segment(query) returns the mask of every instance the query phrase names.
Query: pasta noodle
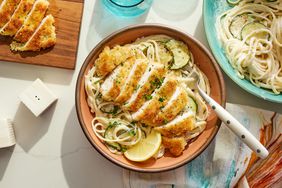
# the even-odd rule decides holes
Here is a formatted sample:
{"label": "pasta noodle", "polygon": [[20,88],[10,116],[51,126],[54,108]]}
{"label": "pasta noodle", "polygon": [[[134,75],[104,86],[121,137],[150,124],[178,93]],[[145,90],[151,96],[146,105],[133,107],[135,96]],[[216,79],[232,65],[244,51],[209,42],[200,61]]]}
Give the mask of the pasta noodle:
{"label": "pasta noodle", "polygon": [[217,20],[217,29],[228,59],[233,68],[236,70],[237,74],[241,79],[246,78],[253,84],[259,87],[271,90],[276,94],[280,94],[282,91],[282,2],[278,0],[274,1],[266,0],[241,0],[237,5],[220,15]]}

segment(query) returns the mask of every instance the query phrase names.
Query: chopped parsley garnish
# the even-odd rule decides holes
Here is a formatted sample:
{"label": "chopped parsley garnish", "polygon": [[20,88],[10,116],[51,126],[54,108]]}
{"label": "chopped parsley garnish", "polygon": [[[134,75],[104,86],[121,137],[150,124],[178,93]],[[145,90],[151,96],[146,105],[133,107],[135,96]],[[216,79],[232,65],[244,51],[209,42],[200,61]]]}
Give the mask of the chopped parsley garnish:
{"label": "chopped parsley garnish", "polygon": [[165,107],[163,106],[161,106],[160,109],[161,110]]}
{"label": "chopped parsley garnish", "polygon": [[151,70],[151,66],[149,69],[149,73]]}
{"label": "chopped parsley garnish", "polygon": [[118,125],[118,122],[116,121],[112,122],[109,122],[108,128],[112,128]]}
{"label": "chopped parsley garnish", "polygon": [[134,89],[134,91],[137,91],[140,87],[139,83]]}
{"label": "chopped parsley garnish", "polygon": [[115,80],[116,84],[120,84],[121,82],[117,79]]}
{"label": "chopped parsley garnish", "polygon": [[160,102],[163,102],[165,99],[161,97],[159,99]]}
{"label": "chopped parsley garnish", "polygon": [[168,120],[164,119],[163,122],[164,124],[168,123]]}
{"label": "chopped parsley garnish", "polygon": [[147,100],[153,99],[152,98],[152,96],[147,94],[143,95],[143,97]]}
{"label": "chopped parsley garnish", "polygon": [[124,147],[123,147],[121,148],[121,152],[125,153],[124,152],[128,149]]}
{"label": "chopped parsley garnish", "polygon": [[152,84],[155,88],[159,88],[162,84],[164,80],[164,78],[160,78],[159,80],[159,78],[155,78],[155,80],[151,82],[151,86]]}
{"label": "chopped parsley garnish", "polygon": [[130,130],[128,133],[130,134],[128,135],[135,136],[136,134],[136,133],[134,129]]}

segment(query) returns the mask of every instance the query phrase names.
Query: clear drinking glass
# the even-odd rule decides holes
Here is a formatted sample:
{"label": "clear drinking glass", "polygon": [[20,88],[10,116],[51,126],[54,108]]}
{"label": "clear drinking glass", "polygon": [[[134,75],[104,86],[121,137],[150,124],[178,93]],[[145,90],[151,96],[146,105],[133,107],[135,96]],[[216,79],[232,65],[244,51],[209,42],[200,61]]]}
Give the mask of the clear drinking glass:
{"label": "clear drinking glass", "polygon": [[118,16],[128,17],[132,17],[140,15],[144,13],[149,9],[151,5],[153,0],[102,0],[105,7],[113,13]]}
{"label": "clear drinking glass", "polygon": [[163,18],[169,20],[173,21],[177,21],[185,19],[196,11],[197,6],[199,2],[199,0],[155,0],[152,8],[154,9],[154,13],[155,12]]}

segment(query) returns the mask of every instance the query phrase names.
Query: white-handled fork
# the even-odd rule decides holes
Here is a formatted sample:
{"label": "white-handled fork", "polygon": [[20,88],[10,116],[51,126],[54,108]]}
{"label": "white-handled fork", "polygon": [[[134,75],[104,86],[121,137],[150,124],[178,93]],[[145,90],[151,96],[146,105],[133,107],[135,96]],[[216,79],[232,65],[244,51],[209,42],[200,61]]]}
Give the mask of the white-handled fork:
{"label": "white-handled fork", "polygon": [[211,107],[217,115],[227,127],[233,131],[241,140],[243,142],[253,151],[261,158],[263,159],[267,157],[269,153],[267,149],[246,129],[241,123],[237,120],[227,111],[220,105],[203,91],[199,86],[198,81],[199,83],[199,77],[198,73],[194,72],[193,71],[192,75],[196,80],[196,88],[198,89],[199,93],[202,97]]}

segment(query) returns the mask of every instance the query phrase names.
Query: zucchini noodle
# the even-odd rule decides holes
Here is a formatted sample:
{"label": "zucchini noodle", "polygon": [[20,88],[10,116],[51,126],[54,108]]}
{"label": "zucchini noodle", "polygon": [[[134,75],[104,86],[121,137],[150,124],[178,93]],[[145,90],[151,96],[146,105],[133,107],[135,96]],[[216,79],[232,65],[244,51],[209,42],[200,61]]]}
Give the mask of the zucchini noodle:
{"label": "zucchini noodle", "polygon": [[243,79],[246,78],[253,84],[258,87],[271,90],[274,94],[280,94],[282,91],[282,1],[278,0],[274,1],[266,0],[242,0],[236,3],[237,5],[220,15],[217,19],[217,28],[219,36],[225,50],[225,52],[230,63],[235,70],[239,78]]}
{"label": "zucchini noodle", "polygon": [[[153,127],[138,121],[134,121],[131,112],[122,107],[123,104],[111,101],[105,101],[102,97],[101,90],[101,86],[105,80],[104,76],[97,76],[95,63],[94,65],[85,77],[85,89],[88,97],[87,101],[92,113],[95,113],[95,116],[91,123],[94,132],[99,139],[103,141],[108,148],[112,153],[121,154],[147,136],[152,131]],[[187,94],[194,102],[197,109],[194,115],[196,120],[194,129],[185,136],[187,141],[199,135],[205,128],[208,115],[208,108],[196,89],[195,85],[195,81],[191,74],[196,71],[200,76],[200,87],[209,94],[210,92],[210,86],[207,77],[198,69],[194,63],[193,55],[189,52],[191,58],[188,64],[178,70],[168,70],[168,73],[173,72],[178,75],[178,81],[185,90]],[[161,35],[157,35],[150,37],[142,38],[131,44],[124,45],[135,53],[135,63],[146,60],[150,64],[158,63],[166,66],[170,65],[162,62],[162,56],[160,47],[160,43],[172,39],[169,37]],[[165,152],[164,146],[162,145],[159,150],[154,156],[154,158],[159,158],[163,156]],[[190,110],[187,106],[181,113]]]}

